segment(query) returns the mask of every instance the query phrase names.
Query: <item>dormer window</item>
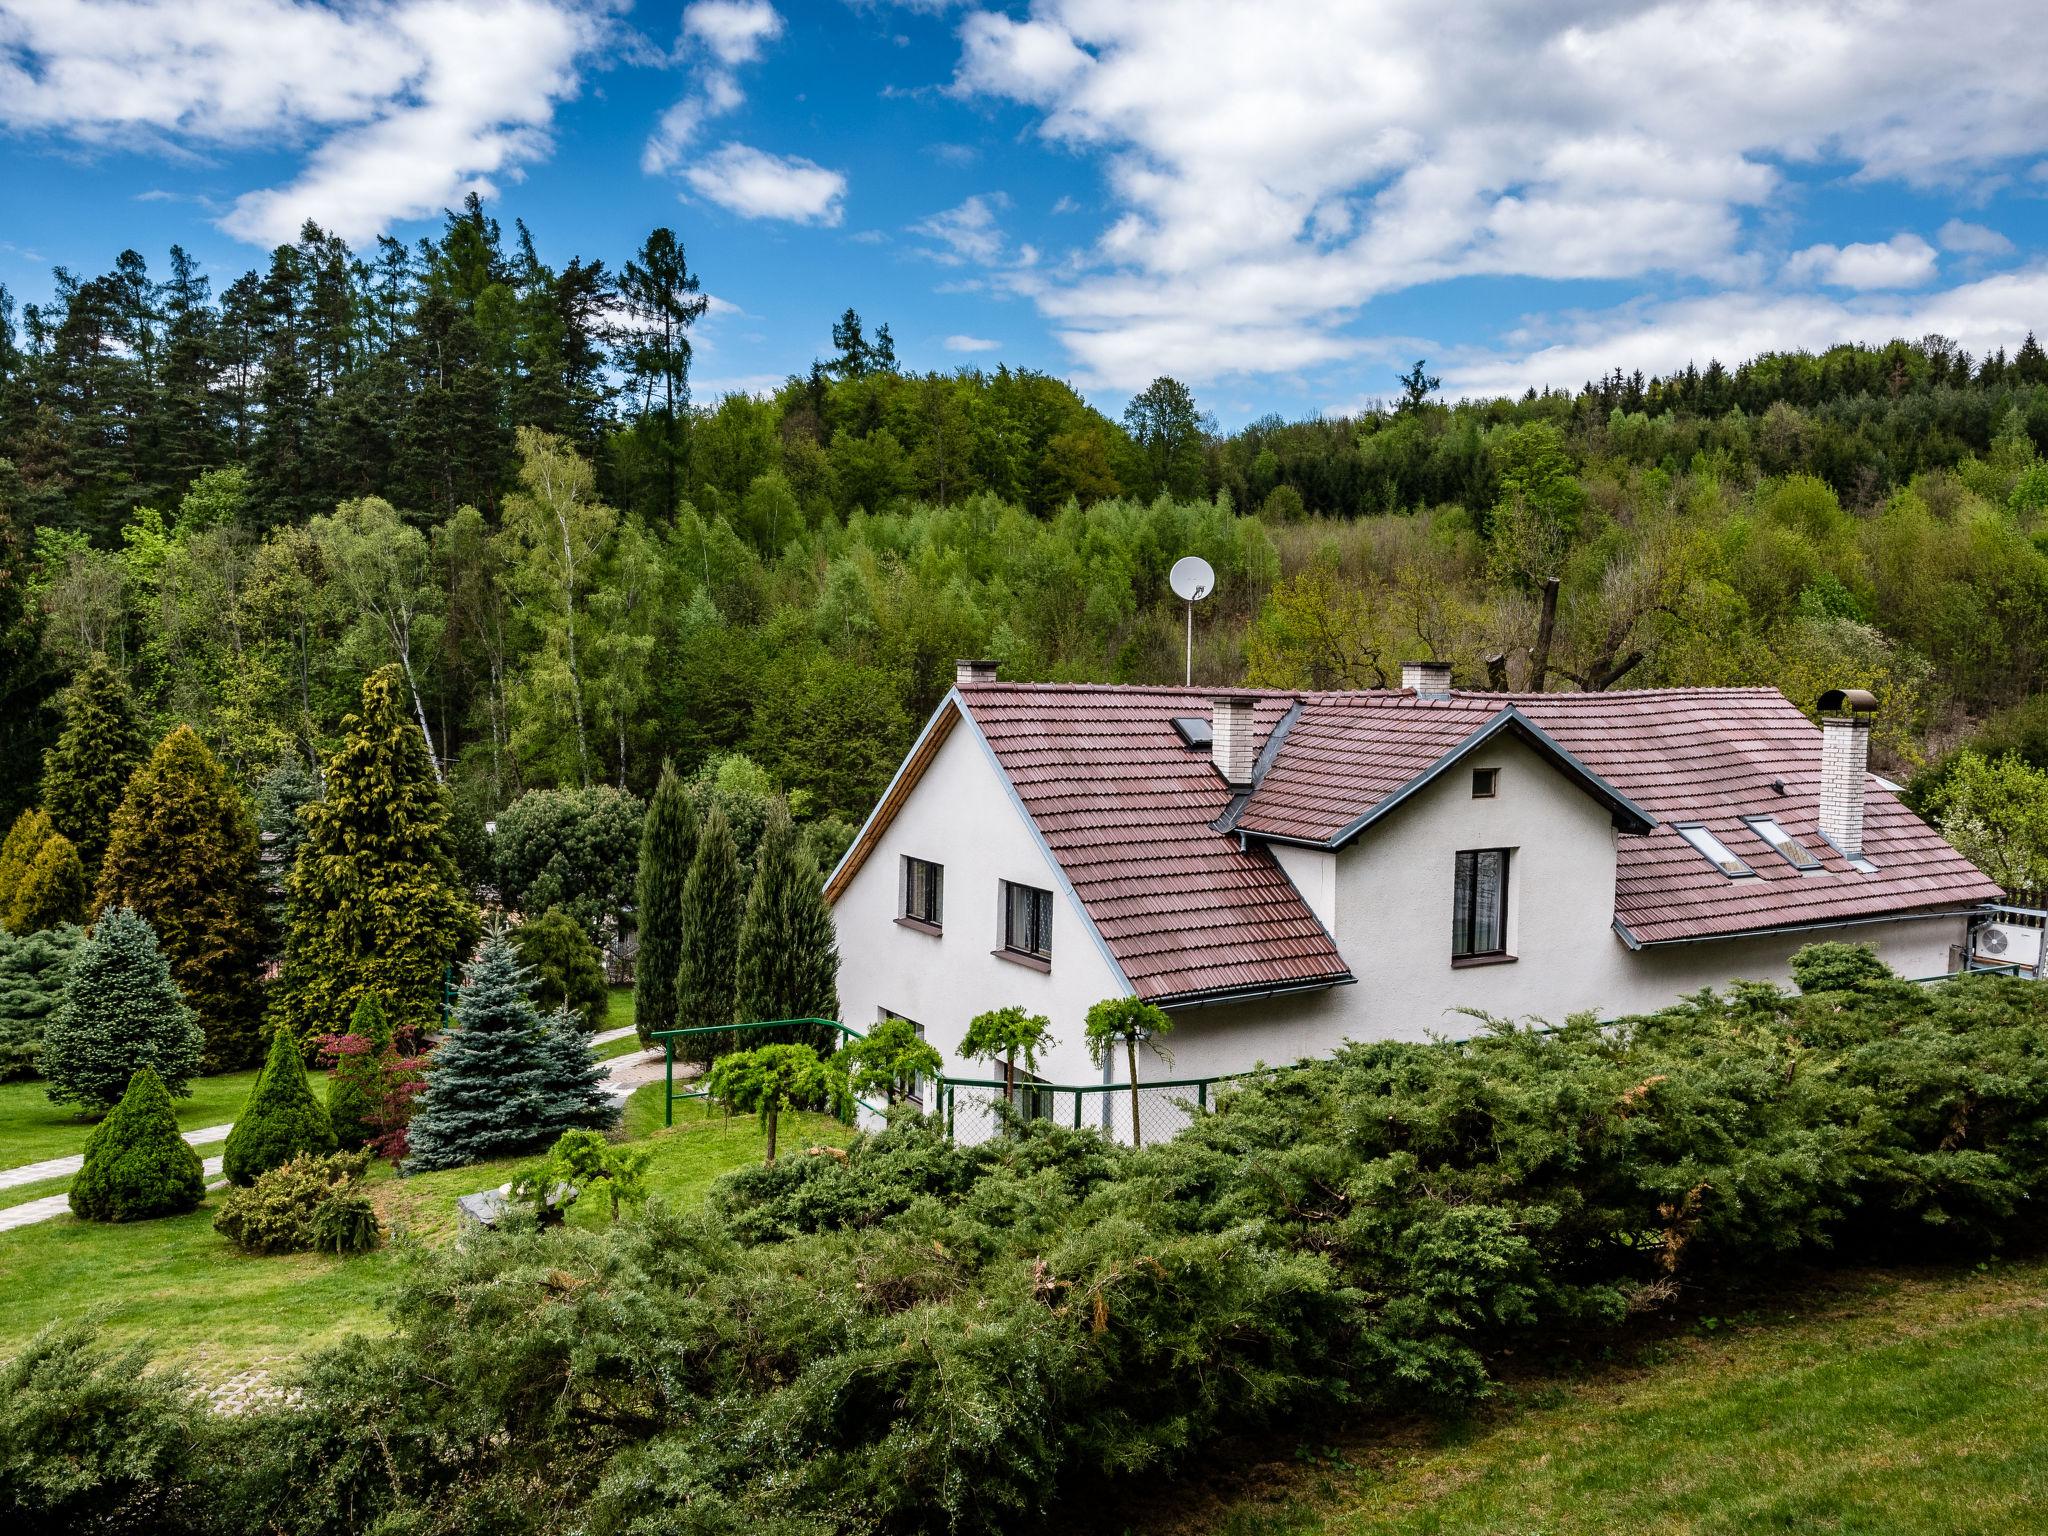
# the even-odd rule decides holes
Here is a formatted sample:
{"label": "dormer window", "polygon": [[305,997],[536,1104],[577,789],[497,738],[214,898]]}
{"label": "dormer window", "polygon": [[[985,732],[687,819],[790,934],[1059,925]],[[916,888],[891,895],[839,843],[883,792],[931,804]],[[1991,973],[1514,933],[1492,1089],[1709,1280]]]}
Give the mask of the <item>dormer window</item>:
{"label": "dormer window", "polygon": [[1755,877],[1755,871],[1719,839],[1710,829],[1698,824],[1679,824],[1674,830],[1725,875],[1731,878]]}
{"label": "dormer window", "polygon": [[1773,817],[1753,816],[1744,818],[1750,828],[1795,868],[1803,872],[1824,872],[1824,865],[1812,851],[1789,833]]}

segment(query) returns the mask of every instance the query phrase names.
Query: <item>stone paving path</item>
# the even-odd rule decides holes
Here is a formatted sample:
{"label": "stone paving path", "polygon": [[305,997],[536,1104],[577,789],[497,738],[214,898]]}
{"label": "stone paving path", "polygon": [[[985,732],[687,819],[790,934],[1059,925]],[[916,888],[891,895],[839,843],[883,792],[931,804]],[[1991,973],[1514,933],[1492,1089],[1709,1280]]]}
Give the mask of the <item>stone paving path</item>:
{"label": "stone paving path", "polygon": [[597,1033],[590,1037],[590,1045],[599,1046],[634,1035],[636,1031],[634,1026],[628,1026]]}
{"label": "stone paving path", "polygon": [[[46,1160],[0,1171],[0,1190],[76,1174],[82,1166],[82,1153]],[[232,1128],[232,1124],[222,1124],[185,1133],[183,1139],[189,1144],[197,1146],[224,1140]]]}
{"label": "stone paving path", "polygon": [[[69,1212],[69,1196],[64,1192],[0,1209],[0,1233],[44,1221]],[[203,1172],[208,1180],[220,1179],[222,1171],[222,1158],[217,1156],[203,1160]]]}

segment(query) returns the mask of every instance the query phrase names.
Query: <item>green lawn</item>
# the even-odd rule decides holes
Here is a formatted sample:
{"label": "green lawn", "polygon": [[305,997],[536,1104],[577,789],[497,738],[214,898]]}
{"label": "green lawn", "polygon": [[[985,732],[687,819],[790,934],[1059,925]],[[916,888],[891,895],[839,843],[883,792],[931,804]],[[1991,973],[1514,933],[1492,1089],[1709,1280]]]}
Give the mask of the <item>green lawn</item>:
{"label": "green lawn", "polygon": [[[40,1079],[0,1083],[0,1169],[81,1152],[95,1122],[78,1114],[74,1107],[52,1104]],[[180,1128],[187,1131],[230,1122],[239,1114],[257,1075],[255,1069],[194,1080],[190,1097],[175,1102]],[[314,1073],[315,1089],[324,1095],[327,1079],[324,1073]]]}
{"label": "green lawn", "polygon": [[1307,1449],[1293,1467],[1233,1473],[1232,1482],[1274,1485],[1261,1497],[1166,1517],[1145,1527],[1242,1536],[1600,1536],[1622,1531],[1666,1536],[1735,1536],[1761,1532],[1823,1532],[1854,1536],[1997,1536],[2042,1531],[2048,1503],[2048,1263],[2036,1260],[1965,1271],[1848,1279],[1765,1317],[1739,1319],[1656,1346],[1633,1366],[1577,1381],[1525,1384],[1477,1423]]}

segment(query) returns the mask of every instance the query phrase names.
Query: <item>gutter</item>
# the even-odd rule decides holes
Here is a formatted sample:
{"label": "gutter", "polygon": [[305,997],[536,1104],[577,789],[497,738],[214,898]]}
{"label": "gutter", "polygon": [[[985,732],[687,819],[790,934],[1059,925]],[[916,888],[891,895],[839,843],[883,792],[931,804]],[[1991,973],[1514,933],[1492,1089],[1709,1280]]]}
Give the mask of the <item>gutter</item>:
{"label": "gutter", "polygon": [[1948,918],[1966,918],[1980,911],[1981,907],[1906,909],[1871,915],[1734,930],[1652,941],[1640,940],[1618,917],[1612,921],[1612,929],[1631,951],[1672,948],[1683,945],[1715,942],[1744,938],[1822,931],[1881,923]]}
{"label": "gutter", "polygon": [[1272,985],[1255,983],[1206,993],[1184,994],[1149,1000],[1162,1009],[1171,1012],[1187,1011],[1204,1007],[1331,990],[1339,986],[1356,984],[1356,978],[1347,972],[1341,975],[1299,983]]}

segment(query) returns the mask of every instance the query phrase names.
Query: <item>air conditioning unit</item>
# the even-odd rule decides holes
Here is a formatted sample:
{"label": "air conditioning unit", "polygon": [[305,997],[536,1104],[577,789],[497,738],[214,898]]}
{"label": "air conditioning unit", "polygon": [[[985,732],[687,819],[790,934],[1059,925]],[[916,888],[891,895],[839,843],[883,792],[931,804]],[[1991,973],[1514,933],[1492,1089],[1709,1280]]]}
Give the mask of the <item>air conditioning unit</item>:
{"label": "air conditioning unit", "polygon": [[1970,938],[1970,958],[1973,964],[2017,968],[2030,974],[2039,974],[2042,968],[2044,929],[2039,926],[1998,919],[1981,920],[1972,930]]}

